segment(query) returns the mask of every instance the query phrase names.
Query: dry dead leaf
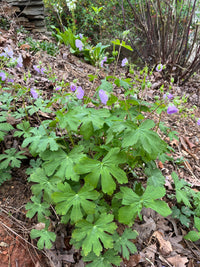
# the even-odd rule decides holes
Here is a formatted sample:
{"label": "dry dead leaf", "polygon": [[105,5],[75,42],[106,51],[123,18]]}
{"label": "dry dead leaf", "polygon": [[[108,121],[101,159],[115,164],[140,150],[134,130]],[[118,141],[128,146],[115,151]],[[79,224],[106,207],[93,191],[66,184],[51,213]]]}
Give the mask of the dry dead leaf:
{"label": "dry dead leaf", "polygon": [[30,45],[28,44],[22,44],[20,47],[21,50],[30,50]]}
{"label": "dry dead leaf", "polygon": [[169,263],[171,264],[175,267],[185,267],[187,262],[188,262],[188,259],[186,257],[182,257],[179,255],[174,256],[166,259],[170,262]]}
{"label": "dry dead leaf", "polygon": [[163,163],[160,161],[158,163],[158,167],[161,169],[165,168],[164,167]]}
{"label": "dry dead leaf", "polygon": [[125,263],[127,267],[132,267],[137,266],[140,261],[141,257],[141,255],[139,254],[134,254],[136,255],[131,255],[129,258],[129,260],[124,259],[124,263]]}
{"label": "dry dead leaf", "polygon": [[170,143],[171,146],[175,146],[178,147],[179,145],[179,141],[175,139],[173,139]]}
{"label": "dry dead leaf", "polygon": [[170,254],[173,251],[172,246],[170,242],[171,241],[167,241],[163,238],[163,234],[161,232],[157,231],[151,236],[154,237],[158,240],[160,248],[159,249],[162,255],[166,255],[165,256]]}
{"label": "dry dead leaf", "polygon": [[189,141],[189,137],[183,137],[185,141],[188,145],[190,149],[191,149],[196,146],[197,145],[195,145],[191,142]]}
{"label": "dry dead leaf", "polygon": [[153,244],[145,248],[142,252],[141,254],[140,252],[141,258],[143,258],[144,261],[146,261],[146,258],[152,263],[154,264],[155,259],[155,255],[157,252],[157,248],[156,244]]}

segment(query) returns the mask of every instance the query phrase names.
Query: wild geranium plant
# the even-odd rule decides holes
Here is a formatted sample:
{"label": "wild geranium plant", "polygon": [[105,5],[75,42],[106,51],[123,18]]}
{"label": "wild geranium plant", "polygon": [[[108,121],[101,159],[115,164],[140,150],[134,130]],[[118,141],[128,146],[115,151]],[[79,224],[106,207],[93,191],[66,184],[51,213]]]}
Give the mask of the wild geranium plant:
{"label": "wild geranium plant", "polygon": [[[64,87],[63,82],[56,80],[55,87],[50,99],[43,99],[42,94],[36,87],[13,85],[12,92],[6,87],[1,87],[2,94],[0,95],[1,109],[0,138],[1,142],[9,131],[14,131],[14,137],[22,140],[21,146],[22,150],[18,151],[14,148],[7,149],[0,157],[0,173],[4,173],[0,181],[4,181],[9,175],[13,168],[19,168],[21,163],[26,158],[23,154],[23,149],[28,149],[32,156],[27,172],[33,196],[26,206],[28,218],[37,217],[38,222],[43,223],[44,228],[40,230],[36,229],[31,229],[31,237],[37,239],[38,249],[49,248],[56,239],[56,235],[53,230],[49,230],[52,212],[57,215],[58,223],[74,225],[70,242],[75,248],[80,249],[84,262],[90,262],[87,266],[119,266],[123,257],[129,259],[129,255],[138,251],[132,241],[137,237],[137,233],[134,229],[134,223],[136,218],[142,219],[141,209],[150,208],[164,216],[171,215],[171,210],[166,202],[165,178],[155,164],[155,159],[165,160],[170,149],[157,133],[158,127],[162,128],[151,119],[151,113],[156,112],[161,113],[167,111],[170,117],[177,111],[175,107],[169,106],[173,98],[169,94],[153,105],[137,97],[134,87],[134,81],[112,75],[102,80],[93,97],[89,98],[86,94],[84,87],[79,86],[74,82]],[[191,207],[189,194],[181,192],[184,186],[177,176],[173,173],[177,202]],[[138,168],[147,181],[146,186],[133,186],[137,180],[133,174]],[[135,77],[144,91],[149,85],[147,78],[148,69],[144,69],[141,73],[142,79]],[[124,97],[117,98],[113,91],[114,86],[124,88],[125,92]],[[7,121],[8,115],[21,120],[14,129]],[[33,66],[33,71],[40,75],[44,72],[42,64]],[[16,99],[22,101],[24,109],[16,108]],[[195,213],[199,213],[198,196],[195,197]],[[118,224],[123,225],[124,232],[118,233]],[[30,116],[37,118],[38,124],[34,124],[34,120],[29,120]],[[123,62],[124,67],[129,64],[126,58]],[[108,60],[103,56],[103,64]],[[119,45],[127,46],[123,42]],[[39,116],[45,112],[46,116]],[[55,77],[53,73],[50,78]]]}

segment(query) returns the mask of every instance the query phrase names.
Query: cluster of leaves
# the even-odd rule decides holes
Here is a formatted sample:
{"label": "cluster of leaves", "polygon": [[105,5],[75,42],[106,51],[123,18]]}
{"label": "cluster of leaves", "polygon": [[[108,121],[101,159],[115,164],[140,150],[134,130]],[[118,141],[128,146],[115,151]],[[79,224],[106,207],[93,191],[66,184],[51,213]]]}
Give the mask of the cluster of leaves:
{"label": "cluster of leaves", "polygon": [[58,47],[54,43],[47,41],[37,41],[33,39],[31,38],[33,37],[27,37],[23,42],[19,43],[19,47],[20,46],[24,44],[29,44],[30,46],[30,50],[36,53],[37,52],[43,50],[41,51],[46,51],[47,53],[48,54],[54,56],[56,55],[58,51]]}
{"label": "cluster of leaves", "polygon": [[[164,216],[168,216],[172,212],[166,202],[165,178],[155,164],[155,159],[166,160],[166,154],[171,149],[160,137],[155,130],[159,127],[147,116],[156,110],[159,113],[166,110],[166,103],[162,99],[159,108],[157,102],[155,105],[136,98],[134,88],[134,80],[116,77],[112,75],[105,78],[97,89],[97,93],[103,90],[105,95],[109,94],[108,107],[101,107],[102,99],[95,96],[91,99],[87,97],[77,99],[77,94],[66,90],[54,90],[51,99],[43,99],[36,94],[31,97],[29,88],[14,84],[4,87],[5,79],[1,80],[1,87],[2,93],[0,97],[2,115],[1,122],[0,135],[2,142],[9,131],[14,131],[14,137],[23,139],[21,147],[29,150],[35,160],[30,161],[31,168],[27,169],[33,195],[30,202],[26,204],[27,217],[32,218],[36,215],[38,220],[46,225],[42,230],[32,229],[31,238],[38,238],[37,244],[39,249],[50,248],[57,237],[55,233],[49,231],[50,219],[53,207],[61,222],[65,224],[69,223],[74,226],[70,243],[77,248],[81,248],[84,261],[89,262],[88,266],[113,266],[110,264],[120,265],[121,257],[129,259],[130,254],[136,252],[136,248],[131,240],[137,238],[137,233],[131,229],[137,216],[142,220],[141,210],[149,207]],[[178,204],[183,204],[193,210],[195,216],[199,216],[199,195],[195,193],[191,194],[191,189],[174,173],[175,194]],[[22,152],[12,148],[5,151],[0,158],[0,170],[7,173],[13,168],[19,168],[21,162],[25,157]],[[146,187],[141,186],[132,174],[138,167],[147,180]],[[39,125],[30,125],[29,116],[39,116],[40,112],[47,114],[48,120],[42,119]],[[141,73],[144,77],[138,80],[143,91],[148,85],[147,77],[148,72],[146,67]],[[124,99],[118,98],[113,94],[113,87],[124,87],[126,92]],[[14,130],[7,121],[8,114],[15,119],[21,119]],[[124,224],[124,232],[120,235],[117,230],[117,223]],[[15,104],[18,100],[24,103],[25,109],[16,108]],[[129,48],[125,43],[117,40],[113,43]],[[95,108],[87,107],[91,101]]]}
{"label": "cluster of leaves", "polygon": [[102,43],[98,43],[96,46],[92,46],[89,41],[88,38],[81,35],[75,35],[70,28],[65,28],[65,32],[62,32],[57,28],[53,26],[51,27],[56,30],[57,33],[53,34],[60,43],[64,43],[66,46],[70,45],[70,52],[76,55],[84,58],[84,60],[95,66],[96,64],[100,64],[100,60],[101,62],[106,56],[106,63],[110,63],[115,59],[112,57],[107,58],[108,52],[107,54],[106,49],[111,45],[102,45]]}

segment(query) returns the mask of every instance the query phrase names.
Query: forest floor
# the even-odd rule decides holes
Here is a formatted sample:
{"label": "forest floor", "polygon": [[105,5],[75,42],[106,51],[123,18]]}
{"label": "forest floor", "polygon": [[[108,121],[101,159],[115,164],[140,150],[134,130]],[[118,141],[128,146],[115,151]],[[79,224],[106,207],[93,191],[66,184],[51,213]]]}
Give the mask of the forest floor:
{"label": "forest floor", "polygon": [[[12,179],[3,183],[0,187],[0,267],[41,267],[52,266],[59,267],[63,266],[68,267],[84,267],[79,252],[69,245],[68,236],[64,236],[62,227],[66,228],[68,226],[63,226],[57,229],[58,238],[53,249],[49,250],[37,251],[36,242],[31,240],[29,236],[30,230],[37,225],[37,221],[26,218],[25,204],[30,200],[31,194],[30,185],[27,180],[26,168],[29,166],[27,162],[20,167],[12,172]],[[143,221],[136,221],[134,228],[139,234],[136,244],[138,249],[138,253],[130,257],[129,261],[124,260],[121,266],[125,266],[129,267],[136,266],[166,266],[185,267],[200,266],[200,243],[193,243],[183,239],[187,229],[177,220],[171,217],[164,218],[151,210],[146,210],[143,214]],[[23,55],[23,68],[14,70],[13,74],[17,82],[23,84],[24,74],[25,70],[29,70],[32,74],[30,82],[38,81],[37,86],[39,90],[43,90],[43,94],[47,96],[52,93],[54,86],[45,76],[41,76],[34,72],[32,65],[36,65],[41,61],[43,66],[47,67],[51,66],[52,70],[60,80],[64,80],[70,83],[77,78],[77,85],[81,86],[88,94],[92,93],[106,75],[105,71],[101,70],[98,74],[99,78],[94,84],[88,80],[88,74],[95,74],[95,67],[92,66],[71,55],[67,47],[62,46],[58,54],[54,58],[42,50],[34,54],[27,49],[25,51],[23,46],[19,47],[18,43],[25,39],[26,35],[22,33],[17,35],[13,32],[0,29],[0,53],[6,47],[11,46],[15,52]],[[163,163],[157,162],[158,166],[167,178],[166,187],[168,191],[173,190],[171,183],[171,172],[176,171],[179,177],[191,184],[194,190],[200,191],[200,129],[194,120],[189,117],[183,119],[180,114],[174,114],[170,116],[167,113],[161,118],[171,129],[177,131],[179,140],[174,140],[164,139],[174,148],[173,157],[177,161],[183,157],[187,160],[182,162],[178,165],[168,162]],[[171,93],[180,97],[184,95],[188,96],[188,101],[187,105],[189,108],[196,104],[195,116],[200,118],[200,78],[197,74],[188,83],[183,86],[173,86]],[[152,77],[152,87],[142,96],[148,101],[153,101],[154,96],[158,94],[158,84],[166,83],[162,80],[162,75],[156,73]],[[5,141],[1,143],[1,152],[16,145],[12,136],[8,136]],[[37,40],[49,40],[51,37],[40,34],[35,34],[31,36]],[[117,69],[117,73],[125,73],[126,70],[122,69],[119,64]],[[123,94],[123,89],[117,89],[115,93],[118,95]],[[112,65],[109,70],[112,71]],[[155,120],[159,119],[155,116]]]}

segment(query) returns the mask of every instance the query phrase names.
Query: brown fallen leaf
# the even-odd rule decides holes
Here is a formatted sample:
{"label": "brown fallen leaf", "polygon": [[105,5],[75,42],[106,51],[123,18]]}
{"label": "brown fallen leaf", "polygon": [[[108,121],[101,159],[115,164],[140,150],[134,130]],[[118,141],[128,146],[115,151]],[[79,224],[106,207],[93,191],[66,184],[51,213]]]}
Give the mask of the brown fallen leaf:
{"label": "brown fallen leaf", "polygon": [[179,138],[182,146],[185,151],[188,151],[187,144],[185,143],[184,138],[180,136]]}
{"label": "brown fallen leaf", "polygon": [[189,137],[183,137],[185,141],[188,145],[190,149],[191,149],[196,146],[197,145],[195,145],[191,142],[189,141]]}
{"label": "brown fallen leaf", "polygon": [[129,258],[129,260],[123,259],[125,260],[123,260],[127,267],[132,267],[137,266],[140,261],[141,257],[140,254],[134,254],[136,255],[131,255]]}
{"label": "brown fallen leaf", "polygon": [[163,238],[163,234],[161,232],[157,231],[155,231],[152,236],[156,238],[158,240],[160,248],[159,249],[162,255],[166,255],[165,256],[170,254],[173,251],[172,246],[170,242],[171,241],[167,241]]}
{"label": "brown fallen leaf", "polygon": [[160,161],[158,163],[158,167],[161,169],[165,168],[164,167],[163,163]]}
{"label": "brown fallen leaf", "polygon": [[188,259],[186,257],[182,257],[179,255],[178,255],[171,257],[167,258],[167,261],[175,267],[185,267],[187,262],[188,262]]}

